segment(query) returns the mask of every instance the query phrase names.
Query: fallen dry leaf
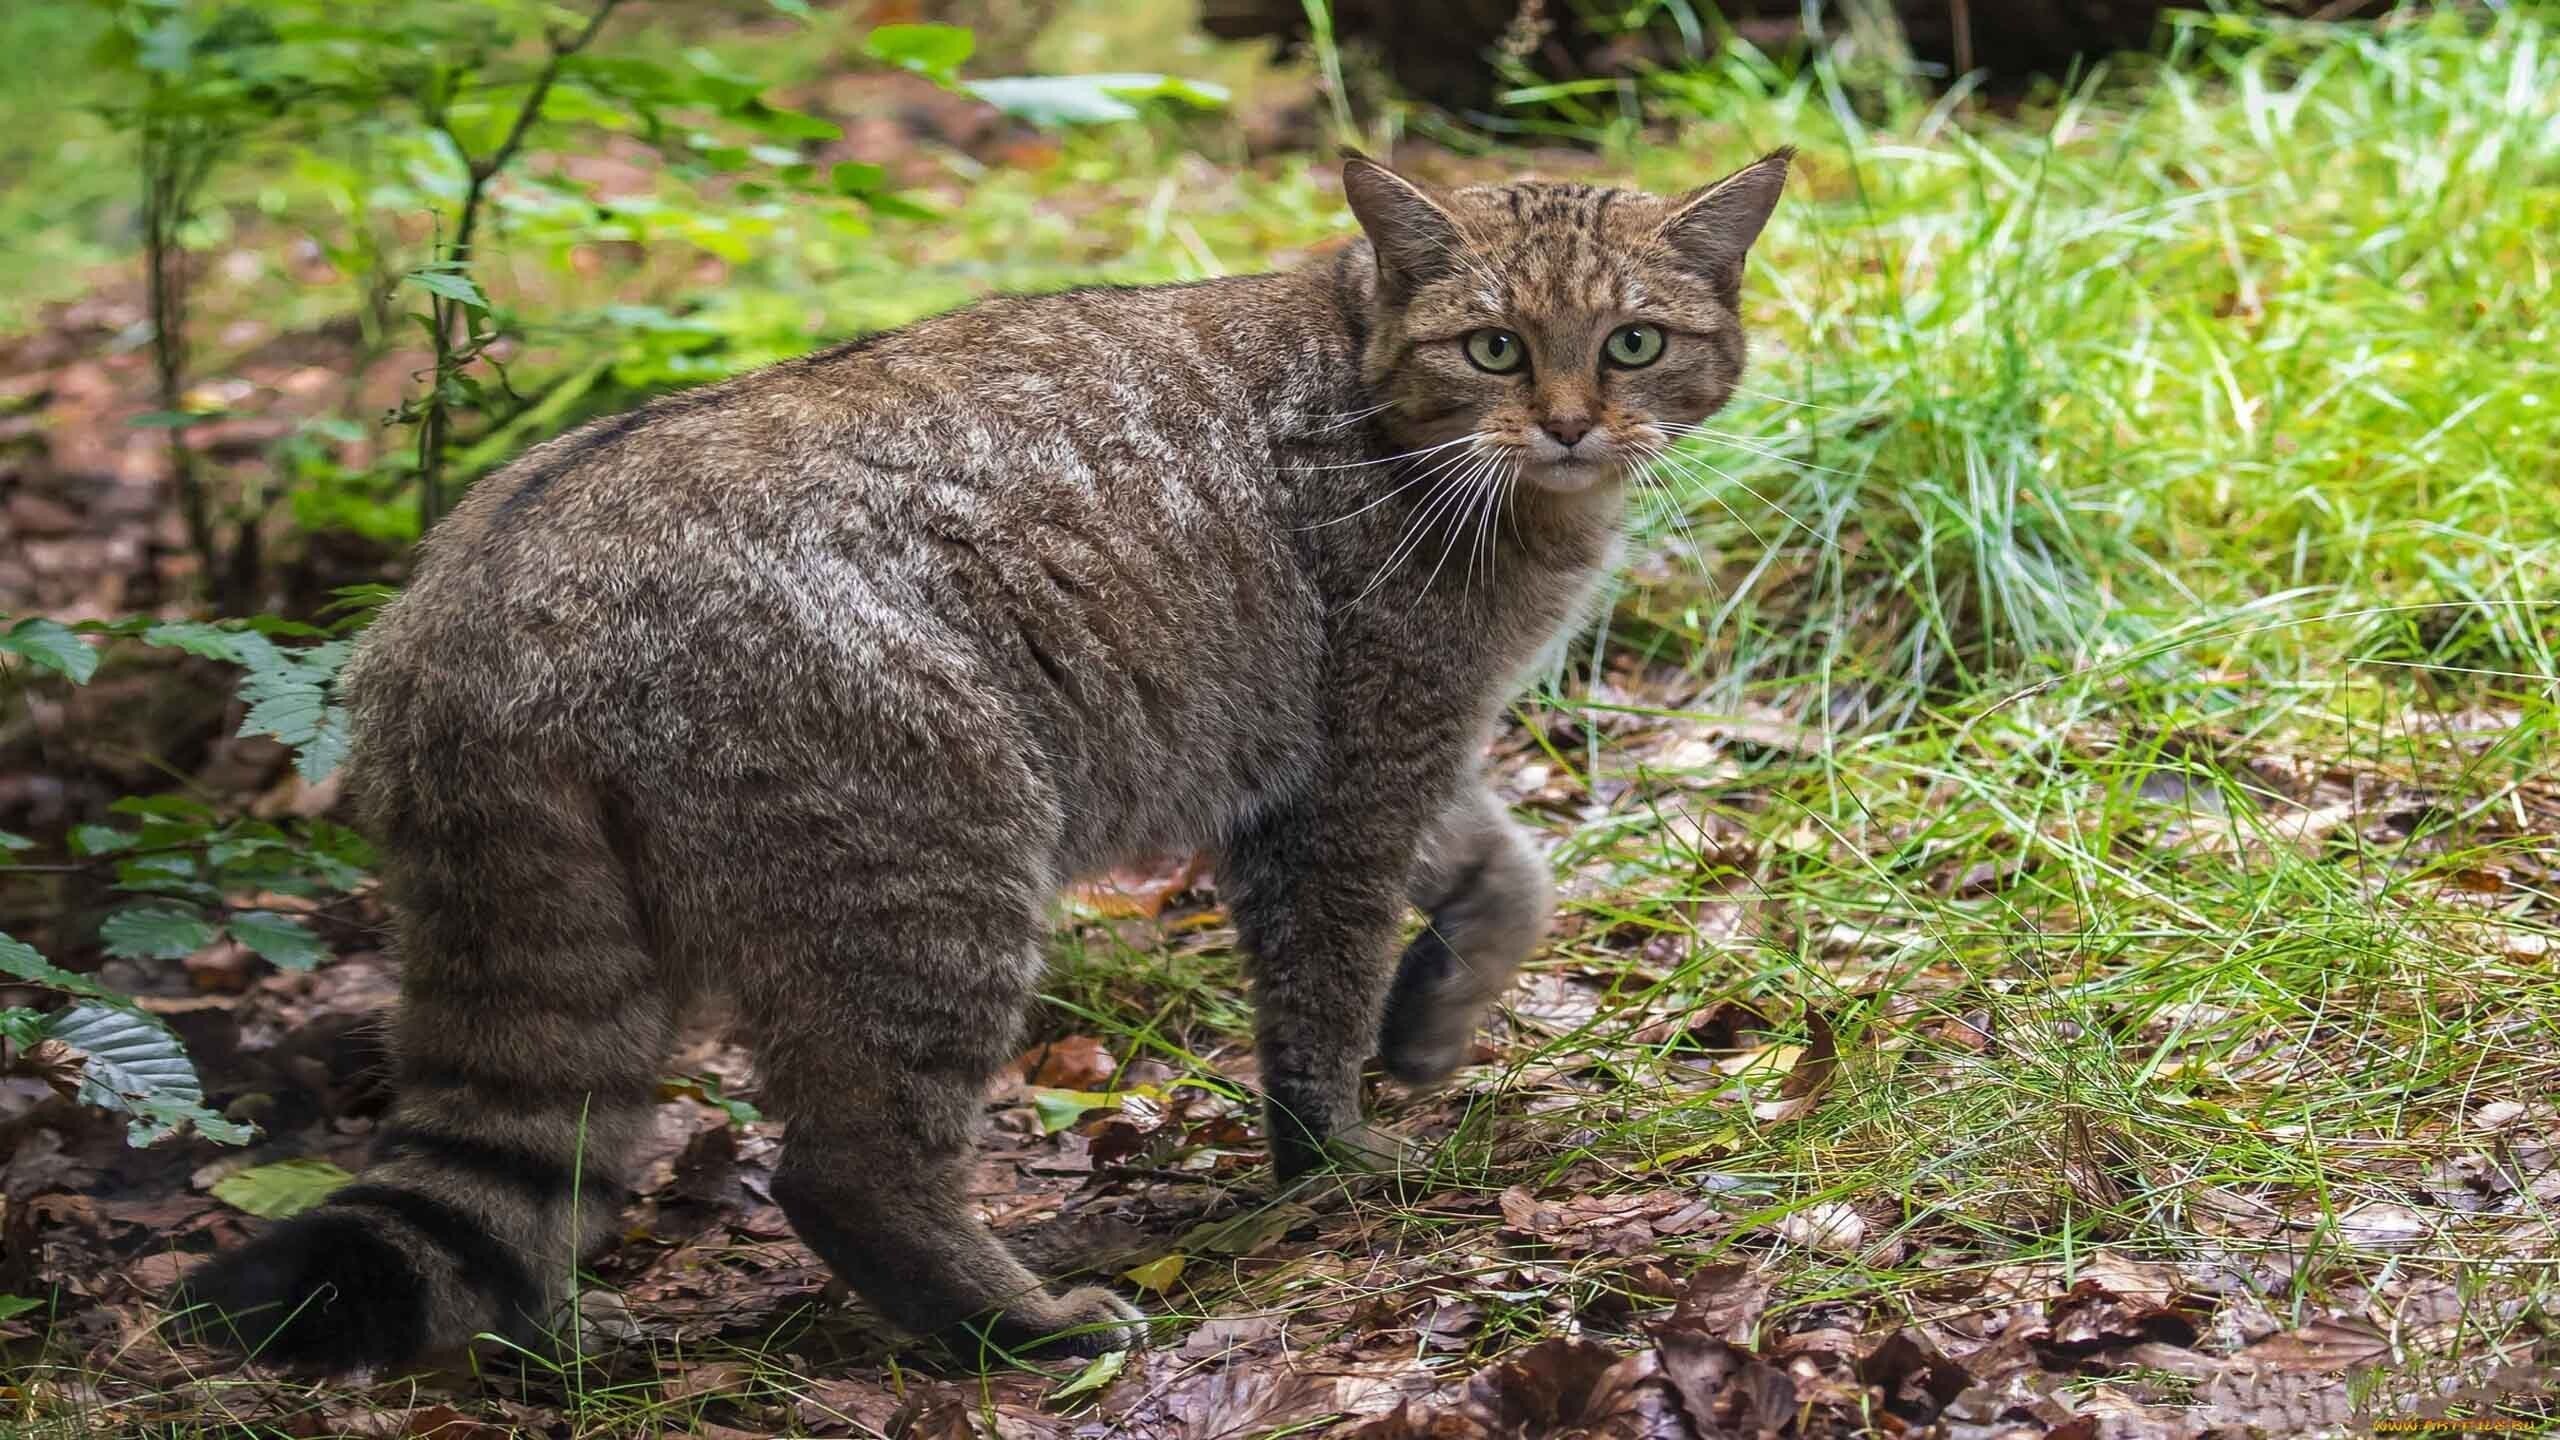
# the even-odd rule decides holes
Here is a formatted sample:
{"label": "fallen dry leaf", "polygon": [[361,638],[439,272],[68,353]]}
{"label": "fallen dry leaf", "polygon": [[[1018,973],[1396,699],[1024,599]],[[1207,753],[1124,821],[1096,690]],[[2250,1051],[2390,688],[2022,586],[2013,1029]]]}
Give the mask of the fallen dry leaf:
{"label": "fallen dry leaf", "polygon": [[1120,1065],[1097,1036],[1078,1035],[1063,1037],[1024,1051],[1012,1064],[1029,1084],[1055,1089],[1090,1092],[1106,1090]]}
{"label": "fallen dry leaf", "polygon": [[2235,1358],[2237,1362],[2271,1371],[2302,1373],[2333,1373],[2386,1361],[2393,1351],[2390,1336],[2370,1323],[2354,1317],[2319,1318],[2299,1328],[2262,1339],[2244,1348]]}
{"label": "fallen dry leaf", "polygon": [[1660,1358],[1650,1351],[1626,1356],[1590,1341],[1550,1339],[1476,1373],[1460,1385],[1426,1399],[1409,1400],[1351,1433],[1366,1440],[1528,1440],[1532,1437],[1584,1436],[1596,1440],[1689,1440],[1679,1395],[1662,1375]]}
{"label": "fallen dry leaf", "polygon": [[1809,1011],[1806,1017],[1808,1038],[1781,1085],[1777,1099],[1754,1104],[1754,1117],[1765,1123],[1781,1123],[1799,1119],[1811,1112],[1835,1077],[1839,1059],[1837,1037],[1828,1019],[1819,1012]]}
{"label": "fallen dry leaf", "polygon": [[1670,1324],[1677,1328],[1698,1332],[1735,1344],[1749,1344],[1771,1297],[1772,1287],[1766,1274],[1754,1264],[1736,1261],[1707,1265],[1693,1275],[1678,1300]]}

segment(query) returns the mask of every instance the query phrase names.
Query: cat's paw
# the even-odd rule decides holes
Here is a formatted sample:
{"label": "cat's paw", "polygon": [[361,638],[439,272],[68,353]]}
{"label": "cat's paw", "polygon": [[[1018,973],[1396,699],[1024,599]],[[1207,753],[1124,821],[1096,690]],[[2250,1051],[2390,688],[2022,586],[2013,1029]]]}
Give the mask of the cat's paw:
{"label": "cat's paw", "polygon": [[1389,1076],[1409,1089],[1428,1090],[1446,1083],[1468,1060],[1474,1048],[1474,1025],[1450,1023],[1425,1027],[1417,1026],[1392,1036],[1382,1048],[1379,1060]]}
{"label": "cat's paw", "polygon": [[1429,1150],[1418,1141],[1365,1122],[1333,1134],[1325,1141],[1325,1156],[1338,1167],[1363,1175],[1400,1178],[1417,1176],[1428,1168]]}
{"label": "cat's paw", "polygon": [[1058,1328],[1058,1337],[1042,1347],[1043,1354],[1086,1356],[1144,1347],[1148,1337],[1148,1316],[1136,1305],[1100,1285],[1072,1289],[1058,1301],[1065,1320]]}

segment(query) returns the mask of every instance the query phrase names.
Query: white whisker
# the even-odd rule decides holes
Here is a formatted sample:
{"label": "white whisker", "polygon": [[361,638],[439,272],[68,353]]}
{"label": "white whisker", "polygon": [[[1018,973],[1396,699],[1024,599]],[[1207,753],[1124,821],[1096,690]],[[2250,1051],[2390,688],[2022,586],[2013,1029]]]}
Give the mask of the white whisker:
{"label": "white whisker", "polygon": [[1429,466],[1421,467],[1416,474],[1357,509],[1344,515],[1298,527],[1302,530],[1320,529],[1354,519],[1373,510],[1414,486],[1443,473],[1452,466],[1468,459],[1472,452],[1463,452],[1453,457],[1445,457]]}
{"label": "white whisker", "polygon": [[1435,453],[1458,445],[1474,443],[1476,436],[1472,431],[1447,442],[1397,454],[1373,459],[1316,466],[1293,466],[1299,473],[1306,473],[1386,465]]}
{"label": "white whisker", "polygon": [[1849,478],[1862,478],[1861,473],[1843,470],[1796,459],[1757,443],[1755,437],[1747,437],[1702,426],[1667,422],[1657,422],[1660,428],[1677,434],[1714,440],[1755,455],[1801,470],[1843,476]]}
{"label": "white whisker", "polygon": [[1473,473],[1473,466],[1469,466],[1451,479],[1442,482],[1419,504],[1376,574],[1343,609],[1355,608],[1378,589],[1401,561],[1426,541],[1432,519],[1466,492],[1466,483]]}

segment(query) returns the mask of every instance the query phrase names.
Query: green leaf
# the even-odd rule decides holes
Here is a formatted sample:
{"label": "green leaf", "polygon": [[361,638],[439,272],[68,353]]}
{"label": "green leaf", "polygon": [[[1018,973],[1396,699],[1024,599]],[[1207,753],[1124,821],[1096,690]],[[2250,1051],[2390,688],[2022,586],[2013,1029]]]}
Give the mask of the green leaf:
{"label": "green leaf", "polygon": [[224,927],[233,939],[280,968],[307,972],[328,955],[328,950],[301,921],[290,916],[264,911],[234,915]]}
{"label": "green leaf", "polygon": [[249,707],[238,733],[271,735],[297,750],[296,767],[306,781],[318,782],[342,764],[348,747],[349,723],[346,711],[328,700],[329,685],[352,649],[352,640],[340,639],[291,651],[276,646],[262,635],[241,634],[237,638],[246,674],[238,692]]}
{"label": "green leaf", "polygon": [[46,1037],[45,1025],[49,1017],[43,1012],[25,1007],[9,1007],[0,1010],[0,1039],[21,1050],[29,1048]]}
{"label": "green leaf", "polygon": [[234,663],[242,661],[234,633],[203,622],[172,622],[157,625],[146,631],[142,637],[145,644],[179,649],[204,658]]}
{"label": "green leaf", "polygon": [[149,796],[129,796],[118,799],[107,807],[112,814],[164,819],[198,825],[210,825],[216,818],[216,813],[210,805],[192,797],[173,793]]}
{"label": "green leaf", "polygon": [[1044,126],[1118,122],[1138,118],[1137,102],[1162,99],[1206,109],[1222,108],[1228,97],[1225,88],[1204,82],[1193,82],[1154,73],[1120,73],[1112,74],[1007,77],[968,82],[961,88],[1010,115]]}
{"label": "green leaf", "polygon": [[108,825],[93,823],[86,823],[73,827],[67,838],[68,847],[75,857],[92,858],[128,849],[138,843],[138,835]]}
{"label": "green leaf", "polygon": [[100,928],[100,938],[109,954],[128,958],[181,959],[203,948],[217,937],[213,926],[193,911],[165,904],[153,903],[128,906],[109,916]]}
{"label": "green leaf", "polygon": [[864,206],[874,214],[896,219],[927,221],[941,219],[939,211],[891,192],[881,191],[861,194],[857,197]]}
{"label": "green leaf", "polygon": [[0,652],[19,655],[36,665],[68,677],[74,684],[85,683],[96,671],[99,653],[65,625],[45,618],[23,619],[0,637]]}
{"label": "green leaf", "polygon": [[355,1178],[350,1173],[324,1160],[298,1157],[249,1168],[228,1175],[212,1184],[211,1194],[228,1204],[260,1218],[281,1219],[306,1211]]}
{"label": "green leaf", "polygon": [[717,1078],[708,1076],[685,1075],[663,1078],[659,1083],[658,1092],[660,1099],[693,1098],[723,1110],[730,1123],[742,1126],[759,1121],[762,1117],[760,1112],[752,1103],[725,1095]]}
{"label": "green leaf", "polygon": [[319,725],[310,739],[297,749],[294,760],[296,770],[307,784],[316,784],[326,779],[343,764],[351,748],[351,717],[345,707],[332,704],[325,708]]}
{"label": "green leaf", "polygon": [[832,122],[796,111],[774,107],[757,99],[741,106],[735,112],[737,118],[765,134],[781,139],[831,141],[842,137],[842,129]]}
{"label": "green leaf", "polygon": [[1165,1294],[1185,1270],[1186,1258],[1181,1252],[1175,1251],[1124,1271],[1122,1278],[1152,1294]]}
{"label": "green leaf", "polygon": [[833,165],[830,175],[830,185],[838,194],[853,195],[866,195],[878,189],[886,179],[885,166],[868,162],[844,162]]}
{"label": "green leaf", "polygon": [[[201,1107],[203,1089],[177,1037],[145,1016],[85,1001],[56,1013],[47,1026],[48,1034],[83,1053],[81,1081],[76,1098],[82,1103],[138,1114],[137,1105],[151,1101],[174,1107]],[[164,1128],[151,1136],[168,1133]]]}
{"label": "green leaf", "polygon": [[1044,1133],[1053,1134],[1075,1125],[1089,1112],[1118,1107],[1118,1097],[1102,1093],[1040,1088],[1032,1092],[1033,1107]]}
{"label": "green leaf", "polygon": [[188,1127],[209,1141],[229,1145],[245,1145],[255,1139],[259,1131],[252,1125],[236,1122],[198,1103],[164,1098],[152,1098],[134,1101],[128,1108],[133,1118],[127,1129],[129,1146],[144,1147]]}
{"label": "green leaf", "polygon": [[125,892],[173,896],[202,903],[219,901],[220,893],[200,880],[197,861],[192,855],[161,853],[139,856],[118,866],[115,888]]}
{"label": "green leaf", "polygon": [[485,310],[489,308],[487,300],[468,275],[455,268],[422,267],[407,274],[404,279],[436,295],[474,309]]}
{"label": "green leaf", "polygon": [[1094,1357],[1074,1376],[1045,1398],[1052,1402],[1067,1400],[1079,1396],[1097,1393],[1108,1387],[1124,1370],[1131,1352],[1124,1348],[1107,1351]]}
{"label": "green leaf", "polygon": [[90,977],[62,969],[46,959],[30,945],[0,931],[0,974],[37,984],[75,996],[121,1004],[125,1002]]}
{"label": "green leaf", "polygon": [[21,852],[35,848],[37,842],[30,838],[13,832],[0,831],[0,851]]}
{"label": "green leaf", "polygon": [[877,27],[865,38],[864,49],[870,57],[947,83],[974,51],[974,35],[965,27],[935,24],[894,24]]}
{"label": "green leaf", "polygon": [[770,7],[779,12],[805,22],[813,19],[813,12],[805,0],[766,0]]}
{"label": "green leaf", "polygon": [[0,1294],[0,1321],[4,1321],[33,1310],[43,1308],[47,1302],[41,1299],[14,1295]]}
{"label": "green leaf", "polygon": [[256,1131],[205,1108],[200,1082],[177,1037],[152,1018],[135,1011],[84,1001],[47,1017],[45,1033],[81,1053],[81,1076],[77,1100],[130,1114],[128,1142],[141,1147],[190,1126],[209,1139],[222,1143],[246,1143]]}

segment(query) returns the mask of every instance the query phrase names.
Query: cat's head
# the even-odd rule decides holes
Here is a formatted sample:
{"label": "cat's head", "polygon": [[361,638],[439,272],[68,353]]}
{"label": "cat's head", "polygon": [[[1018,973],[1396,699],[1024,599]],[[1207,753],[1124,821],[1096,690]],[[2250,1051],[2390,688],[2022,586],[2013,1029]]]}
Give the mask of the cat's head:
{"label": "cat's head", "polygon": [[1545,491],[1571,495],[1611,481],[1725,404],[1743,368],[1744,344],[1737,310],[1744,259],[1783,190],[1793,152],[1781,148],[1718,182],[1677,198],[1572,184],[1534,183],[1428,190],[1357,154],[1345,159],[1346,194],[1377,258],[1373,324],[1363,359],[1364,377],[1384,409],[1379,421],[1400,450],[1493,455],[1517,464],[1519,479]]}

